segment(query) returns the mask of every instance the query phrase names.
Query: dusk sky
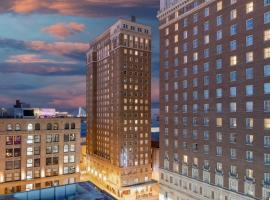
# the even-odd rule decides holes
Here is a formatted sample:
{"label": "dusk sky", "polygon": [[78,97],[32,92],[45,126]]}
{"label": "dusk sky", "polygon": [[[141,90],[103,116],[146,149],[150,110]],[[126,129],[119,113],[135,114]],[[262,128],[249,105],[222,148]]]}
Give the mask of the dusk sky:
{"label": "dusk sky", "polygon": [[88,42],[116,21],[120,17],[130,18],[131,15],[135,15],[138,22],[144,23],[152,26],[153,30],[152,53],[153,51],[152,64],[152,91],[153,103],[158,101],[159,52],[158,29],[158,23],[156,16],[159,5],[159,0],[0,0],[0,107],[8,107],[15,103],[15,99],[20,99],[25,102],[30,103],[36,107],[55,107],[62,110],[68,109],[69,110],[78,108],[80,106],[85,106],[85,54],[89,47]]}

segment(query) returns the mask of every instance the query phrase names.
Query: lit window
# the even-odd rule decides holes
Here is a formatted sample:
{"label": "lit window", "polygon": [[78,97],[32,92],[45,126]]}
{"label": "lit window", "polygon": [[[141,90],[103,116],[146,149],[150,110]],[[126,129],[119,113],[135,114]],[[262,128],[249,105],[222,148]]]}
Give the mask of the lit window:
{"label": "lit window", "polygon": [[237,56],[231,56],[230,59],[230,65],[233,66],[237,65]]}
{"label": "lit window", "polygon": [[247,52],[246,55],[246,63],[253,62],[253,52]]}
{"label": "lit window", "polygon": [[32,124],[28,124],[27,129],[28,131],[32,131],[33,129],[33,125]]}
{"label": "lit window", "polygon": [[264,33],[264,41],[266,41],[270,40],[270,30],[265,30]]}
{"label": "lit window", "polygon": [[217,11],[223,10],[222,9],[223,5],[222,2],[223,1],[219,1],[218,3],[217,1]]}
{"label": "lit window", "polygon": [[248,13],[253,12],[254,8],[253,2],[249,2],[251,3],[247,3],[246,6],[246,13]]}
{"label": "lit window", "polygon": [[265,120],[264,118],[264,128],[266,129],[270,129],[270,118],[266,118]]}
{"label": "lit window", "polygon": [[270,47],[266,48],[264,50],[264,59],[266,59],[270,58]]}

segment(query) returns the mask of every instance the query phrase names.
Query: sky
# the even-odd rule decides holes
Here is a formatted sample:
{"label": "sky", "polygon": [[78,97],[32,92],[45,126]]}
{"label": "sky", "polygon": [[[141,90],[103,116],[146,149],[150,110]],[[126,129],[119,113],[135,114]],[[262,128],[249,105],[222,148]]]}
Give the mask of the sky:
{"label": "sky", "polygon": [[16,99],[20,99],[24,102],[29,103],[35,107],[41,107],[56,108],[60,110],[75,110],[79,107],[85,107],[85,75],[86,71],[85,60],[85,55],[89,47],[89,42],[121,17],[128,18],[132,15],[136,16],[138,22],[152,26],[152,103],[158,103],[159,51],[159,46],[158,23],[156,16],[159,5],[159,0],[0,0],[0,107],[9,107],[13,105]]}

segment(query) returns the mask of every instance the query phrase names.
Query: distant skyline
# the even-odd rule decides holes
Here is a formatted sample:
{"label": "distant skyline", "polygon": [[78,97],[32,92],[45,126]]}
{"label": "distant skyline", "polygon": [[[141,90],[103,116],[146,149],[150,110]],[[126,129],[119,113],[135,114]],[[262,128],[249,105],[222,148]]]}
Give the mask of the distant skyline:
{"label": "distant skyline", "polygon": [[54,107],[61,110],[66,109],[75,109],[81,106],[85,107],[85,52],[87,51],[89,41],[102,32],[112,24],[120,17],[129,18],[134,14],[137,18],[138,22],[147,24],[152,26],[153,30],[152,67],[153,80],[152,81],[152,94],[154,103],[158,103],[159,49],[158,22],[156,16],[159,5],[159,0],[116,0],[112,1],[92,0],[70,0],[65,2],[57,0],[2,0],[0,3],[0,107],[8,107],[14,104],[16,99],[20,99],[37,107]]}

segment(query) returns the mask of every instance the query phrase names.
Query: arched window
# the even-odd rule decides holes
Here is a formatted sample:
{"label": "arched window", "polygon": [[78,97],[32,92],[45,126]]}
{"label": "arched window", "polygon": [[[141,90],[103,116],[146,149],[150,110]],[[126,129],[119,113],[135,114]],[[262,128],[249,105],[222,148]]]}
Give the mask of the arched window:
{"label": "arched window", "polygon": [[8,124],[7,127],[7,128],[8,131],[12,131],[13,127],[12,129],[12,124]]}
{"label": "arched window", "polygon": [[17,131],[21,130],[20,124],[16,124],[15,127],[16,132]]}
{"label": "arched window", "polygon": [[28,131],[32,131],[33,130],[33,126],[30,122],[27,127],[27,128]]}
{"label": "arched window", "polygon": [[49,123],[47,125],[47,130],[52,130],[52,125],[53,124]]}
{"label": "arched window", "polygon": [[58,123],[54,123],[53,128],[53,130],[58,130],[59,128],[59,127]]}
{"label": "arched window", "polygon": [[67,130],[69,129],[69,123],[65,123],[65,128],[64,126],[65,130]]}
{"label": "arched window", "polygon": [[71,123],[71,129],[75,129],[75,123]]}
{"label": "arched window", "polygon": [[35,130],[40,130],[40,125],[41,124],[37,123],[35,125]]}

